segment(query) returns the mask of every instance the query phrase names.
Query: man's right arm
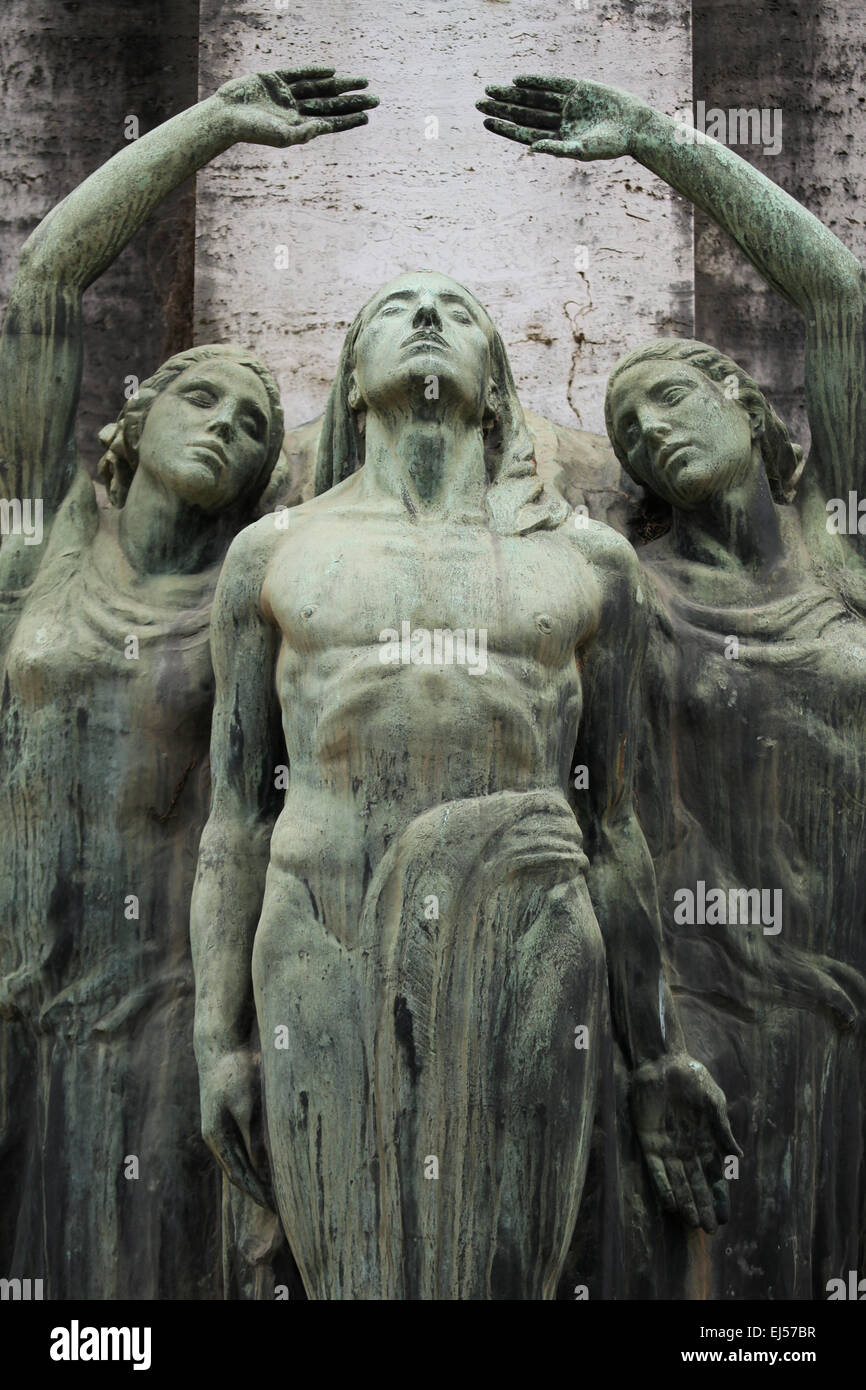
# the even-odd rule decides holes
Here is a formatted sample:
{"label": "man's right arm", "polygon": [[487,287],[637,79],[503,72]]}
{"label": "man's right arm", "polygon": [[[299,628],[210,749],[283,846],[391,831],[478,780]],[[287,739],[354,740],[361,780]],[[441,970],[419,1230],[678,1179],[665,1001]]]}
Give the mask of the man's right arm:
{"label": "man's right arm", "polygon": [[216,685],[211,748],[213,791],[210,815],[202,835],[191,909],[191,938],[196,987],[194,1044],[200,1079],[203,1135],[229,1178],[262,1205],[271,1205],[264,1155],[253,1152],[256,1112],[260,1096],[259,1069],[249,1043],[254,1014],[251,973],[252,946],[262,904],[272,828],[279,810],[279,794],[274,791],[274,767],[285,761],[275,680],[280,631],[261,613],[260,596],[274,535],[273,517],[267,517],[237,537],[229,550],[215,596],[210,637]]}

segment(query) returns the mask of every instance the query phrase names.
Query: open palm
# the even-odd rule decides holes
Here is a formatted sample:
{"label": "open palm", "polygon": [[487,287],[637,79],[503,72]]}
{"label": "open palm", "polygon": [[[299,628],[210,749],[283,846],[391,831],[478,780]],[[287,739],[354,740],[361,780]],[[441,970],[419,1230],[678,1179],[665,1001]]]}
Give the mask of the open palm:
{"label": "open palm", "polygon": [[533,152],[585,160],[615,158],[630,154],[631,132],[649,110],[643,101],[627,92],[592,81],[551,77],[522,75],[516,77],[512,86],[489,85],[485,87],[488,99],[477,102],[477,108],[486,115],[485,128],[496,134],[530,147]]}
{"label": "open palm", "polygon": [[367,123],[366,111],[378,105],[378,97],[355,94],[367,86],[367,79],[360,77],[337,76],[333,67],[308,67],[250,74],[227,82],[215,94],[218,100],[230,106],[235,140],[281,147],[302,143],[321,135],[350,129]]}
{"label": "open palm", "polygon": [[644,1064],[632,1076],[631,1103],[632,1117],[656,1191],[665,1210],[677,1213],[689,1226],[712,1232],[729,1217],[729,1202],[724,1173],[724,1160],[730,1156],[741,1158],[743,1154],[730,1129],[724,1095],[702,1064],[683,1053]]}

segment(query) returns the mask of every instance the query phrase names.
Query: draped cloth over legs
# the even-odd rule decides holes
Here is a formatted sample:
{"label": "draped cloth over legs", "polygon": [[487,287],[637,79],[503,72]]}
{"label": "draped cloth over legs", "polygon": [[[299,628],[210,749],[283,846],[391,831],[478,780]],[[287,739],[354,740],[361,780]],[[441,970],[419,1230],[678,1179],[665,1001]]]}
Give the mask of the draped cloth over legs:
{"label": "draped cloth over legs", "polygon": [[[263,1048],[269,1140],[280,1211],[309,1294],[316,1299],[551,1299],[568,1250],[584,1180],[607,1013],[604,950],[584,879],[587,865],[576,820],[561,791],[500,792],[444,804],[417,817],[391,844],[376,868],[366,894],[354,950],[333,941],[326,947],[318,1009],[284,972],[285,997],[275,1002],[276,973],[266,968],[275,926],[267,896],[253,965],[262,1035],[270,1038],[280,1016],[288,1021],[288,1050]],[[285,885],[274,899],[285,907],[302,901]],[[320,1042],[324,1032],[338,1052],[329,1065]],[[282,942],[289,924],[282,913]]]}

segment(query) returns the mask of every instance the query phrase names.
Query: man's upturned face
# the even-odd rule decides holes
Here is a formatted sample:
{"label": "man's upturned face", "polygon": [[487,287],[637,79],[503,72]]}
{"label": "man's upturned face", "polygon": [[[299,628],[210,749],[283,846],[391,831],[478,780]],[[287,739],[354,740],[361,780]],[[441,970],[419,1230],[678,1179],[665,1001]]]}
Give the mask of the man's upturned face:
{"label": "man's upturned face", "polygon": [[481,423],[488,391],[490,367],[491,327],[485,311],[465,289],[448,277],[429,272],[402,275],[383,287],[365,309],[363,325],[356,341],[350,405],[385,413],[392,409],[419,406],[440,400],[459,407],[473,422]]}
{"label": "man's upturned face", "polygon": [[681,361],[663,359],[642,361],[625,370],[612,384],[610,400],[614,436],[628,460],[628,472],[677,509],[691,510],[707,502],[710,497],[736,486],[752,468],[752,425],[747,411],[701,371]]}

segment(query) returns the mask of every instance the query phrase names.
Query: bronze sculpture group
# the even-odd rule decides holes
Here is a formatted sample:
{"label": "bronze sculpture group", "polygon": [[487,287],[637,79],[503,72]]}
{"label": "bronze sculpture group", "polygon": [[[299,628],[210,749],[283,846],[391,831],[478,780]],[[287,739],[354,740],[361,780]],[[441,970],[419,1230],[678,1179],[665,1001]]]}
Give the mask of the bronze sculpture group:
{"label": "bronze sculpture group", "polygon": [[[479,102],[487,128],[544,156],[637,159],[712,216],[806,319],[811,451],[807,462],[751,376],[710,345],[662,338],[628,353],[611,372],[604,409],[614,454],[668,529],[645,546],[575,512],[539,474],[503,343],[486,311],[462,285],[433,271],[403,274],[373,294],[349,328],[319,437],[315,498],[290,509],[258,514],[284,435],[279,393],[267,368],[239,347],[199,346],[161,366],[102,434],[101,493],[75,456],[73,430],[81,370],[81,296],[172,188],[236,141],[286,146],[366,123],[365,81],[314,68],[239,78],[118,154],[47,216],[23,248],[0,346],[0,487],[5,500],[41,499],[43,543],[9,533],[0,548],[0,1085],[0,1273],[47,1279],[51,1297],[219,1297],[218,1173],[198,1129],[230,1182],[237,1228],[276,1211],[308,1297],[320,1299],[553,1299],[561,1288],[581,1210],[596,1118],[619,1138],[601,1182],[624,1262],[611,1287],[584,1267],[589,1296],[813,1297],[862,1261],[864,1194],[864,890],[866,590],[861,538],[830,533],[825,502],[860,485],[864,270],[803,207],[720,144],[680,142],[675,122],[629,94],[588,81],[521,77]],[[691,891],[717,907],[701,921],[674,908]],[[400,661],[383,659],[384,634],[407,633]],[[484,634],[484,665],[468,660],[468,632]],[[771,932],[761,912],[765,893],[782,906]]]}

